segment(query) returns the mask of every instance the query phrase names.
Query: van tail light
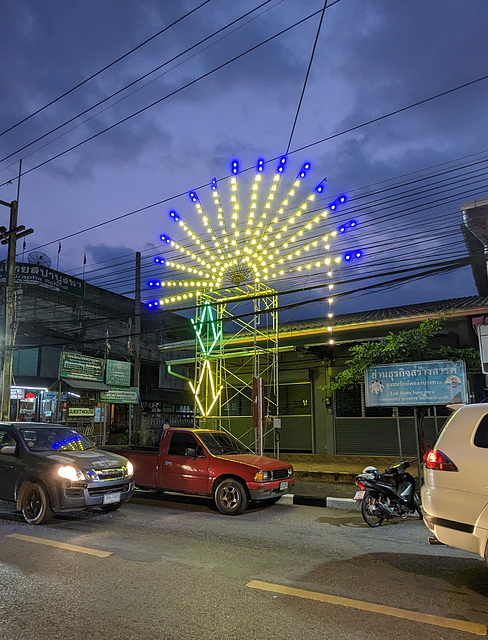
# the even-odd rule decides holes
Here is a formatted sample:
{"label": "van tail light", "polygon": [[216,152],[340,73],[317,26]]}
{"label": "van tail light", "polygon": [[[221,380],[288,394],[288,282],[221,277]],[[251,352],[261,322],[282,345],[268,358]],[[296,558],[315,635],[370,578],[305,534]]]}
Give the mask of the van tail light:
{"label": "van tail light", "polygon": [[425,464],[426,468],[431,469],[446,471],[458,471],[457,467],[451,459],[441,451],[433,449],[425,454],[424,459]]}
{"label": "van tail light", "polygon": [[365,490],[365,486],[361,481],[357,480],[356,479],[355,483],[361,490]]}

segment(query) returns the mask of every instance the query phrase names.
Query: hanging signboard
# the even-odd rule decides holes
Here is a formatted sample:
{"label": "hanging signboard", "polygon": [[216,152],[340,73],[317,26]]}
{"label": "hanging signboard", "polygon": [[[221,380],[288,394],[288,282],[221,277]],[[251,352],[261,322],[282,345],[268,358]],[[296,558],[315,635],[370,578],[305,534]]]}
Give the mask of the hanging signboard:
{"label": "hanging signboard", "polygon": [[365,401],[367,407],[388,406],[402,406],[441,405],[467,403],[468,399],[465,366],[464,361],[454,361],[443,360],[439,361],[430,361],[372,366],[365,369]]}
{"label": "hanging signboard", "polygon": [[88,419],[93,419],[95,412],[95,407],[74,407],[68,406],[68,420],[80,420],[90,418]]}
{"label": "hanging signboard", "polygon": [[87,380],[103,382],[104,376],[104,360],[100,358],[89,357],[75,352],[63,351],[60,358],[59,378],[65,377],[83,380]]}
{"label": "hanging signboard", "polygon": [[131,369],[131,363],[127,361],[120,361],[107,359],[106,364],[106,377],[105,381],[107,385],[111,385],[119,387],[130,387]]}
{"label": "hanging signboard", "polygon": [[100,392],[100,402],[112,404],[139,404],[139,390],[135,387],[130,387],[128,388],[113,388],[107,391]]}

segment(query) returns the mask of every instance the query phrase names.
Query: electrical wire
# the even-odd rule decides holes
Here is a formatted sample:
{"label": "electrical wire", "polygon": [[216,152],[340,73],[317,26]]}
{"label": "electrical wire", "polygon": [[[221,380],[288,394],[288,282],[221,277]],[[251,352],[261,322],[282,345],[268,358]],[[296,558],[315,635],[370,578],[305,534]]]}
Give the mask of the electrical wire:
{"label": "electrical wire", "polygon": [[2,132],[0,132],[0,137],[26,122],[43,111],[101,74],[110,68],[164,33],[186,18],[191,15],[210,2],[212,0],[203,0],[205,1],[179,18],[152,36],[113,61],[74,86],[59,96],[22,119]]}

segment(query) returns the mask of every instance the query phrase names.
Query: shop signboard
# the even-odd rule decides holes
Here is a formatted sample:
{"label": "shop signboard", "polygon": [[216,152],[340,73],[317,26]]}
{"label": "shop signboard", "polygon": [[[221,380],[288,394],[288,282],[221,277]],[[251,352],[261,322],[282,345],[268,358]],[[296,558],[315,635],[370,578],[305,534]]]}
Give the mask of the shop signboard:
{"label": "shop signboard", "polygon": [[107,385],[119,387],[130,387],[131,369],[131,363],[127,361],[109,360],[106,361],[106,377],[105,381]]}
{"label": "shop signboard", "polygon": [[100,392],[100,402],[112,404],[139,404],[139,391],[137,387],[131,387],[127,388],[121,387],[119,388],[112,388],[109,390]]}
{"label": "shop signboard", "polygon": [[59,377],[62,378],[64,377],[85,380],[103,382],[104,376],[104,359],[92,357],[69,351],[62,351],[60,361]]}
{"label": "shop signboard", "polygon": [[[20,284],[35,285],[50,289],[55,291],[62,292],[78,297],[84,297],[84,281],[39,264],[21,263],[15,263],[15,281]],[[0,281],[5,281],[7,274],[7,266],[5,261],[0,262]]]}
{"label": "shop signboard", "polygon": [[68,406],[68,420],[76,420],[93,419],[95,414],[95,407]]}
{"label": "shop signboard", "polygon": [[368,367],[365,371],[365,401],[367,407],[388,406],[399,406],[442,405],[464,403],[468,403],[468,398],[465,365],[464,361],[455,361],[441,360],[381,365]]}

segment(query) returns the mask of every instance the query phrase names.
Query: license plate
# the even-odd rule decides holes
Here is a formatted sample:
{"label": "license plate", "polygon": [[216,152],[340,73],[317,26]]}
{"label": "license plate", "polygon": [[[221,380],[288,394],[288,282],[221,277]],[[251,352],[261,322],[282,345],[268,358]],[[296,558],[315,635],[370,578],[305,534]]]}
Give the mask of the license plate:
{"label": "license plate", "polygon": [[116,493],[112,493],[104,494],[103,499],[103,505],[116,503],[120,502],[121,498],[121,494],[122,493],[118,492]]}
{"label": "license plate", "polygon": [[282,481],[284,482],[280,482],[280,485],[279,488],[281,490],[279,491],[288,489],[289,484],[288,481]]}
{"label": "license plate", "polygon": [[354,498],[356,500],[362,500],[364,496],[365,491],[364,490],[360,490],[355,493]]}

